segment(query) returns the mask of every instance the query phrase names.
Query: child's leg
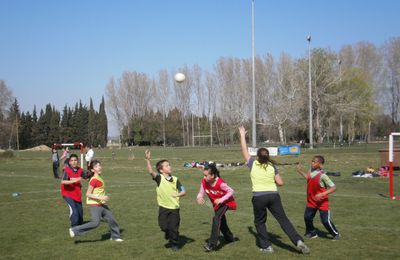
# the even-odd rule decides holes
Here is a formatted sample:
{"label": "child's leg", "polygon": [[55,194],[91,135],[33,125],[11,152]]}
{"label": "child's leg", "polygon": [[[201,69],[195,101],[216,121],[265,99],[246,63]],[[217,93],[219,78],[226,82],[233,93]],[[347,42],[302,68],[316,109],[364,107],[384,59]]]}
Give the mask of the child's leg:
{"label": "child's leg", "polygon": [[320,210],[320,215],[321,221],[322,223],[330,234],[335,237],[335,236],[339,234],[339,231],[338,231],[333,223],[330,218],[330,212],[329,210],[325,211]]}
{"label": "child's leg", "polygon": [[315,228],[313,224],[313,220],[317,211],[317,209],[308,207],[306,207],[304,214],[304,219],[306,227],[306,234],[310,234],[312,236],[317,235]]}
{"label": "child's leg", "polygon": [[[219,207],[217,211],[215,211],[215,214],[213,218],[212,226],[211,235],[209,239],[208,243],[210,246],[211,247],[215,247],[217,244],[220,232],[222,219],[223,217],[225,220],[225,214],[229,206],[223,205]],[[227,228],[226,223],[226,219],[225,221],[225,225]],[[228,227],[228,230],[230,233],[229,229]],[[227,229],[223,230],[226,231],[226,230]]]}
{"label": "child's leg", "polygon": [[159,207],[159,212],[158,221],[160,229],[165,233],[165,239],[169,240],[168,223],[168,218],[169,210],[165,208],[161,207]]}
{"label": "child's leg", "polygon": [[91,221],[82,225],[76,226],[72,228],[72,230],[76,236],[82,235],[87,232],[99,226],[102,214],[103,208],[98,206],[90,206],[91,217]]}
{"label": "child's leg", "polygon": [[102,213],[102,217],[107,220],[111,233],[111,238],[114,239],[120,238],[120,230],[119,226],[116,221],[111,211],[108,207],[109,206],[104,205],[103,207],[104,209]]}
{"label": "child's leg", "polygon": [[267,248],[272,245],[271,244],[267,230],[266,225],[267,216],[267,212],[266,208],[269,201],[268,198],[269,195],[263,195],[261,196],[253,196],[252,198],[253,210],[254,218],[254,222],[257,232],[257,245],[261,248]]}
{"label": "child's leg", "polygon": [[81,224],[82,224],[82,216],[83,214],[82,205],[81,203],[76,201],[71,198],[64,196],[64,199],[68,205],[69,206],[70,214],[69,216],[71,224],[71,227],[77,226]]}
{"label": "child's leg", "polygon": [[222,233],[224,236],[225,241],[229,243],[234,241],[234,237],[227,224],[226,215],[223,215],[221,219],[221,225],[220,229]]}
{"label": "child's leg", "polygon": [[170,211],[168,215],[168,232],[169,240],[172,245],[178,246],[179,244],[179,234],[180,216],[179,209],[175,209],[171,210],[168,211]]}
{"label": "child's leg", "polygon": [[295,229],[294,227],[288,218],[283,208],[281,201],[280,195],[278,193],[276,194],[270,194],[271,201],[269,204],[268,208],[280,225],[282,229],[286,234],[295,246],[296,244],[297,246],[298,241],[302,241],[302,238]]}

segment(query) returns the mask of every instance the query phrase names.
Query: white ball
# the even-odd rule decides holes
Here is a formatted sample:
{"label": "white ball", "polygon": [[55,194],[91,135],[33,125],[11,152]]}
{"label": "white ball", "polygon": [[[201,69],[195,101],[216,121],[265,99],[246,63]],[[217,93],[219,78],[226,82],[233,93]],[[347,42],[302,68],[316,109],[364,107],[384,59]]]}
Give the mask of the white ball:
{"label": "white ball", "polygon": [[186,77],[185,76],[183,73],[176,73],[174,77],[175,81],[179,83],[180,83],[184,81]]}

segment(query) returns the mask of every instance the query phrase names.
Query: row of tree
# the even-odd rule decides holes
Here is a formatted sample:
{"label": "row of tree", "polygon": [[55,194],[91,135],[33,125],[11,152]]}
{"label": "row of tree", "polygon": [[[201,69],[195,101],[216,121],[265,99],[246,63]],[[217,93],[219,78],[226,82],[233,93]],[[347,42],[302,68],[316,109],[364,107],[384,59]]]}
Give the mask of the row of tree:
{"label": "row of tree", "polygon": [[[179,111],[180,123],[174,126],[181,131],[180,145],[192,145],[209,136],[213,142],[234,141],[237,125],[250,123],[252,112],[252,59],[241,59],[230,57],[222,57],[215,63],[213,71],[204,71],[197,65],[180,67],[179,71],[186,75],[186,80],[180,84],[173,80],[174,71],[161,70],[155,78],[135,71],[123,73],[119,79],[112,78],[107,85],[106,92],[107,108],[127,139],[142,137],[139,122],[150,112],[158,112],[162,115],[155,139],[168,143],[170,131],[166,126],[171,111]],[[357,139],[368,140],[385,136],[399,126],[400,99],[400,37],[387,40],[381,47],[368,42],[343,46],[337,53],[329,49],[315,48],[311,50],[311,71],[313,128],[315,143],[332,142],[353,142]],[[308,138],[309,112],[309,95],[308,91],[309,57],[294,59],[283,52],[277,60],[270,54],[256,57],[255,62],[257,141],[273,140],[283,143]],[[214,136],[218,132],[228,137],[220,140]],[[208,129],[204,129],[202,119],[206,118]]]}
{"label": "row of tree", "polygon": [[107,142],[108,129],[104,98],[102,99],[98,112],[94,109],[92,100],[91,98],[89,108],[80,102],[76,104],[74,108],[65,106],[61,114],[55,107],[50,104],[46,105],[45,110],[41,109],[38,116],[35,106],[32,112],[20,112],[19,105],[16,98],[11,102],[12,98],[12,93],[7,87],[3,81],[0,81],[1,100],[0,107],[0,148],[5,149],[23,149],[41,145],[45,145],[50,146],[55,143],[63,143],[82,142],[86,145],[105,146]]}

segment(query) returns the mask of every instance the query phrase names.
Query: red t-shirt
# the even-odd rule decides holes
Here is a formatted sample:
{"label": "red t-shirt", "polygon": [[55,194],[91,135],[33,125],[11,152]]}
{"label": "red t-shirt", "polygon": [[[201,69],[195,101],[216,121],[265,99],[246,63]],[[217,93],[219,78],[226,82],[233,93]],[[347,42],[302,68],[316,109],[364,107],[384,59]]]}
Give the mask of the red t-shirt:
{"label": "red t-shirt", "polygon": [[[82,201],[81,186],[81,185],[80,181],[70,184],[61,184],[61,195],[64,196],[68,197],[76,201],[80,202]],[[63,180],[69,180],[72,178],[78,178],[82,176],[82,172],[83,172],[81,168],[74,169],[70,167],[65,167],[64,169],[64,173]]]}
{"label": "red t-shirt", "polygon": [[[219,178],[214,186],[212,186],[206,182],[206,181],[203,177],[202,182],[202,186],[204,190],[207,194],[209,198],[213,205],[215,211],[218,210],[219,206],[214,203],[215,200],[223,197],[227,192],[221,189],[221,183],[225,183],[222,178]],[[229,197],[224,203],[228,206],[228,208],[232,210],[236,210],[237,205],[235,200],[233,196]]]}
{"label": "red t-shirt", "polygon": [[312,178],[311,179],[310,171],[307,175],[307,207],[314,208],[321,210],[329,210],[329,203],[328,196],[325,196],[319,199],[320,200],[315,199],[315,195],[319,193],[325,192],[327,190],[325,187],[321,187],[320,184],[320,178],[323,171],[320,171],[317,175]]}

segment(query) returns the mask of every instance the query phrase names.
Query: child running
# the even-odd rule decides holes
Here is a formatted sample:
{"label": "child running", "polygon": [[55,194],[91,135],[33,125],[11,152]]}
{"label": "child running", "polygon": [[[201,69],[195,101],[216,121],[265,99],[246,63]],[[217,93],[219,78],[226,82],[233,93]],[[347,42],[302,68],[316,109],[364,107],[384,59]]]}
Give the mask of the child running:
{"label": "child running", "polygon": [[233,196],[234,190],[221,178],[218,170],[214,164],[210,164],[199,167],[204,169],[203,170],[204,177],[201,183],[200,190],[197,196],[197,203],[201,205],[205,204],[204,195],[206,193],[212,203],[216,215],[213,217],[211,234],[209,240],[204,246],[205,251],[208,252],[213,251],[217,245],[220,232],[221,231],[226,242],[230,243],[234,242],[234,237],[227,224],[225,213],[228,209],[235,210],[237,206]]}
{"label": "child running", "polygon": [[120,235],[120,229],[116,221],[113,216],[112,212],[106,204],[109,200],[109,196],[106,195],[105,187],[105,183],[102,177],[102,167],[99,160],[92,160],[89,165],[89,169],[91,176],[86,194],[87,199],[87,203],[90,207],[91,217],[91,221],[85,224],[73,227],[69,229],[70,236],[73,237],[82,235],[87,232],[99,226],[101,219],[105,219],[108,223],[110,228],[111,234],[110,240],[118,242],[122,242],[123,240]]}
{"label": "child running", "polygon": [[153,171],[151,163],[151,152],[148,150],[145,151],[145,157],[148,170],[153,179],[157,184],[156,193],[157,191],[157,200],[159,207],[158,223],[161,229],[165,234],[165,239],[170,242],[166,245],[174,251],[179,250],[179,236],[180,214],[179,212],[180,208],[179,199],[187,194],[186,193],[185,189],[177,177],[171,175],[172,171],[168,160],[161,160],[156,163],[157,174]]}
{"label": "child running", "polygon": [[311,170],[307,173],[304,172],[300,163],[297,167],[297,172],[307,180],[307,203],[304,215],[304,219],[306,227],[306,232],[305,237],[310,238],[315,238],[319,236],[313,224],[313,220],[318,210],[320,213],[320,218],[322,223],[330,234],[333,236],[333,240],[340,240],[340,235],[330,218],[330,211],[328,195],[336,191],[336,187],[335,185],[322,169],[322,167],[325,161],[323,156],[318,155],[313,157],[311,164]]}

